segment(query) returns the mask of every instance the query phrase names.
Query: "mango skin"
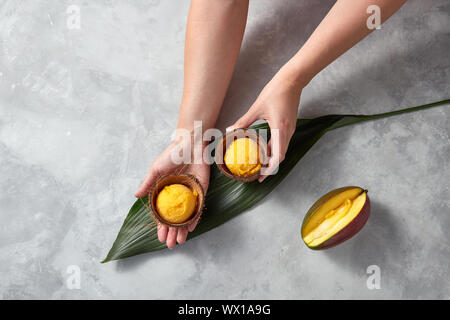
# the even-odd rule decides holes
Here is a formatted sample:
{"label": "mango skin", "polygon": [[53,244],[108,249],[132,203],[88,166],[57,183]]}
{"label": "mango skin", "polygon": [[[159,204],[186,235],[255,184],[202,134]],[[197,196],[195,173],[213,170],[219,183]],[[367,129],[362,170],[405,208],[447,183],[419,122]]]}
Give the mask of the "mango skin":
{"label": "mango skin", "polygon": [[[314,247],[310,246],[305,242],[308,247],[313,250],[322,250],[330,248],[338,245],[351,238],[359,232],[364,226],[370,217],[370,213],[371,209],[369,196],[366,193],[366,200],[362,208],[357,216],[346,226],[330,238],[324,242],[319,245]],[[303,231],[307,221],[310,216],[324,203],[336,195],[344,191],[355,188],[360,188],[353,186],[349,186],[337,189],[336,189],[328,193],[315,202],[304,218],[301,229]],[[361,188],[362,192],[364,190]]]}

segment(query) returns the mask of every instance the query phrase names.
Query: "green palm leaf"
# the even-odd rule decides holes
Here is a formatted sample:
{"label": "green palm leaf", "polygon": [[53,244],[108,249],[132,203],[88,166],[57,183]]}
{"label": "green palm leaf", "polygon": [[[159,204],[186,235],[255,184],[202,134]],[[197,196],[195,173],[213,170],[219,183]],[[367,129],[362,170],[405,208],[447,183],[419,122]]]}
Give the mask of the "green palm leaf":
{"label": "green palm leaf", "polygon": [[[426,109],[450,103],[450,99],[416,107],[385,113],[373,115],[329,115],[311,119],[298,119],[296,130],[291,140],[285,159],[282,163],[277,174],[269,177],[262,183],[255,182],[249,183],[243,183],[229,179],[220,173],[216,166],[212,167],[210,184],[206,199],[206,211],[197,227],[188,237],[188,240],[219,226],[255,205],[272,191],[284,179],[297,163],[307,152],[326,132],[342,127],[366,121],[383,118]],[[116,239],[104,262],[121,259],[167,248],[165,244],[158,242],[156,225],[147,206],[148,197],[137,200],[130,210]],[[255,125],[255,129],[267,129],[267,124]]]}

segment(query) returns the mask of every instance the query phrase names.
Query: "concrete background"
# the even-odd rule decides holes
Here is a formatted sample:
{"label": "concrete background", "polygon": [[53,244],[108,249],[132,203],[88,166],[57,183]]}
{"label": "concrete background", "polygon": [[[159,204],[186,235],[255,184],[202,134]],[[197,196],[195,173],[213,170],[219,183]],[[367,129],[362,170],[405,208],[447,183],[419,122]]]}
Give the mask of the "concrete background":
{"label": "concrete background", "polygon": [[[327,135],[310,152],[283,183],[260,205],[223,226],[175,249],[103,265],[99,263],[105,256],[134,200],[133,195],[152,161],[164,148],[175,126],[182,89],[183,47],[188,1],[131,0],[62,1],[58,0],[2,0],[0,6],[0,296],[4,299],[207,298],[219,299],[376,298],[387,299],[450,298],[450,201],[449,197],[450,106],[338,130]],[[300,115],[306,117],[335,113],[376,113],[441,100],[450,97],[450,3],[446,0],[411,0],[386,24],[321,73],[303,92]],[[247,31],[237,69],[218,126],[224,128],[243,114],[272,75],[304,42],[332,5],[332,1],[280,0],[251,1]],[[373,207],[371,219],[358,236],[338,247],[324,252],[308,250],[300,239],[300,225],[306,211],[318,197],[332,189],[346,185],[359,185],[369,189]],[[369,290],[366,285],[368,265],[378,265],[381,270],[381,290]],[[81,29],[70,30],[67,26],[67,7],[72,4],[81,7]],[[69,265],[78,265],[81,271],[81,290],[69,290],[66,284]]]}

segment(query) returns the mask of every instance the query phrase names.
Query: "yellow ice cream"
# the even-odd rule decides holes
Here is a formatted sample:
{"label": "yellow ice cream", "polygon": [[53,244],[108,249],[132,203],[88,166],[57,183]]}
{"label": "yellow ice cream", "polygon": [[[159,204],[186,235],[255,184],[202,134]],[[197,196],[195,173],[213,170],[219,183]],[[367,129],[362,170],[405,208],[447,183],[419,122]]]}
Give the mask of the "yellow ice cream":
{"label": "yellow ice cream", "polygon": [[233,174],[238,176],[245,177],[252,175],[256,173],[261,169],[261,165],[259,157],[259,147],[257,143],[253,140],[249,138],[239,138],[232,143],[227,149],[225,153],[224,161],[227,167]]}
{"label": "yellow ice cream", "polygon": [[156,207],[159,214],[165,221],[172,223],[182,223],[188,220],[192,215],[196,209],[198,193],[181,184],[173,184],[164,187],[157,196]]}

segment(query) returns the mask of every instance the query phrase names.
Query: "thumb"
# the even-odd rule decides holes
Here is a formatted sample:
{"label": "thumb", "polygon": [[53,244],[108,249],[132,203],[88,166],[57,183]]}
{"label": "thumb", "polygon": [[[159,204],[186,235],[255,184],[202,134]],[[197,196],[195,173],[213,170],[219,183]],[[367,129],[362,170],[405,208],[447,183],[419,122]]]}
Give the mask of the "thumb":
{"label": "thumb", "polygon": [[135,194],[135,197],[140,198],[146,196],[149,192],[152,186],[156,181],[158,177],[157,172],[152,168],[151,168],[148,173],[145,179],[142,183],[139,189]]}
{"label": "thumb", "polygon": [[232,131],[236,129],[243,128],[247,128],[257,120],[259,119],[258,115],[255,108],[252,106],[248,111],[247,113],[243,115],[240,119],[236,121],[234,125],[231,126],[226,129],[227,132]]}

